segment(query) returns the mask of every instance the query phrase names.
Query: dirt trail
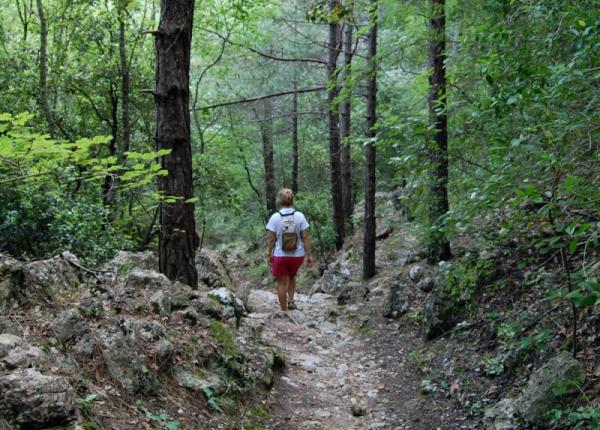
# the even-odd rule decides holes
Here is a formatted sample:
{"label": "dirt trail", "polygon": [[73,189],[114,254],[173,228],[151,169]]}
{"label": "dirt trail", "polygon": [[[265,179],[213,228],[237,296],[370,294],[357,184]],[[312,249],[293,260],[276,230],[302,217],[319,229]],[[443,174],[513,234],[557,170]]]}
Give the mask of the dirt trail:
{"label": "dirt trail", "polygon": [[379,317],[382,297],[374,298],[367,304],[339,307],[333,297],[323,294],[306,295],[298,294],[296,299],[299,309],[285,314],[278,312],[277,299],[274,291],[254,290],[249,295],[248,302],[251,312],[243,323],[262,328],[262,341],[283,351],[286,357],[286,369],[276,381],[268,400],[268,407],[272,417],[268,425],[269,429],[303,430],[314,429],[424,429],[465,429],[474,428],[448,412],[448,405],[438,403],[432,397],[419,394],[421,378],[408,356],[420,339],[409,332],[403,333],[397,324]]}

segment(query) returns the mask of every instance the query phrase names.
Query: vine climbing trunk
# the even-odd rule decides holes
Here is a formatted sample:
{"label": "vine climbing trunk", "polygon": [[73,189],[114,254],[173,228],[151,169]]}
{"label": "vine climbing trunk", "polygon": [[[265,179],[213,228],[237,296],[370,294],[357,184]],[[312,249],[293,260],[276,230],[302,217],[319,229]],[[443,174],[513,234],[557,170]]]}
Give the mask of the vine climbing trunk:
{"label": "vine climbing trunk", "polygon": [[344,212],[348,226],[352,226],[353,200],[352,202],[353,192],[352,181],[351,148],[350,138],[351,130],[351,114],[352,106],[351,102],[352,98],[351,78],[353,54],[352,50],[353,34],[353,26],[351,15],[344,24],[343,41],[344,61],[343,80],[345,95],[340,111],[341,116],[340,133],[342,148],[341,167],[342,165],[343,198]]}
{"label": "vine climbing trunk", "polygon": [[429,45],[429,65],[430,69],[428,102],[430,127],[433,135],[428,138],[429,154],[432,172],[430,180],[430,204],[429,213],[430,231],[428,241],[428,261],[433,264],[451,257],[450,245],[440,225],[449,208],[448,197],[448,156],[447,152],[448,144],[447,113],[446,77],[445,62],[446,58],[445,45],[445,0],[430,0]]}
{"label": "vine climbing trunk", "polygon": [[197,284],[197,273],[195,265],[195,250],[198,245],[198,237],[195,231],[194,204],[189,201],[193,195],[189,100],[189,76],[194,0],[161,0],[161,10],[159,27],[155,33],[156,61],[156,86],[154,95],[156,108],[156,145],[158,150],[171,150],[170,154],[160,157],[161,165],[169,174],[158,178],[159,190],[169,199],[161,201],[160,208],[159,260],[160,271],[172,280],[177,280],[196,288]]}
{"label": "vine climbing trunk", "polygon": [[[339,55],[339,40],[340,26],[338,21],[332,20],[329,25],[328,62],[327,61],[328,83],[328,97],[327,101],[328,111],[329,145],[330,165],[331,191],[333,214],[333,220],[335,232],[335,241],[336,249],[341,249],[343,245],[345,237],[345,223],[343,199],[343,187],[341,171],[340,137],[339,128],[339,108],[336,100],[339,94],[337,60]],[[339,13],[340,5],[338,0],[329,0],[329,5],[330,15],[335,16]]]}
{"label": "vine climbing trunk", "polygon": [[363,252],[363,277],[368,279],[375,275],[375,254],[376,232],[375,207],[376,177],[376,150],[375,145],[377,113],[377,37],[378,29],[377,0],[371,0],[369,9],[370,21],[368,52],[368,66],[366,124],[367,143],[365,147],[365,198]]}

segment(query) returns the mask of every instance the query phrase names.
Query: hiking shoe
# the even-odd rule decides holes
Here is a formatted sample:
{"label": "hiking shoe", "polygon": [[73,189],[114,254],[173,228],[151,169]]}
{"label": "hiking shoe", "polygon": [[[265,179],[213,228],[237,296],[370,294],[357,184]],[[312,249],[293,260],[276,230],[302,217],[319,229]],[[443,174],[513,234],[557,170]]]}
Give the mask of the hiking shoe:
{"label": "hiking shoe", "polygon": [[288,309],[291,310],[297,310],[298,308],[293,300],[288,302]]}

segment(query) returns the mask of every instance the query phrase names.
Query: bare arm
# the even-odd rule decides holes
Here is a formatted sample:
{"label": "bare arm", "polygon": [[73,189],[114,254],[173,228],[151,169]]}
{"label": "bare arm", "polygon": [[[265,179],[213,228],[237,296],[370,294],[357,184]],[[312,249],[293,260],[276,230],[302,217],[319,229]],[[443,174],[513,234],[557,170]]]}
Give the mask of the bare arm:
{"label": "bare arm", "polygon": [[308,229],[304,229],[301,234],[306,254],[307,261],[307,265],[308,267],[312,267],[314,263],[314,260],[312,254],[312,250],[311,241],[310,241]]}
{"label": "bare arm", "polygon": [[276,241],[276,236],[274,232],[268,230],[267,235],[268,256],[267,260],[269,267],[271,264],[271,257],[273,253],[273,249]]}

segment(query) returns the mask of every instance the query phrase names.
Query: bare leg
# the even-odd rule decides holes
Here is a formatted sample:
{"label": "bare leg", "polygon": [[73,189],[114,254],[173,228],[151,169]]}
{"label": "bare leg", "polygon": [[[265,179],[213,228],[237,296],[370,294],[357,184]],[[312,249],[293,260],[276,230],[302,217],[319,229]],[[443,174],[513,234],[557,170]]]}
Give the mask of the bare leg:
{"label": "bare leg", "polygon": [[288,311],[287,293],[287,289],[289,281],[289,276],[282,276],[277,278],[277,286],[279,302],[280,306],[283,311]]}
{"label": "bare leg", "polygon": [[288,303],[294,301],[294,295],[296,287],[296,277],[294,276],[290,276],[289,279],[288,287],[287,291],[288,299]]}

